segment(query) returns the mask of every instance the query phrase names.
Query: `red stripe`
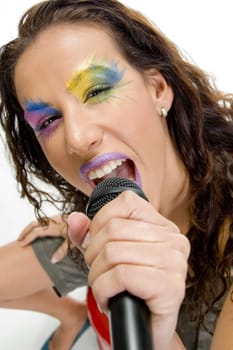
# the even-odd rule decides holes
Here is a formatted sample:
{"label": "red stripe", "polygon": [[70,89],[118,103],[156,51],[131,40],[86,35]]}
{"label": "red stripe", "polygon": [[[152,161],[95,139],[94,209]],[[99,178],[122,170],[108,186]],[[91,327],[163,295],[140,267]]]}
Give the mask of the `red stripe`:
{"label": "red stripe", "polygon": [[87,303],[92,325],[93,325],[97,332],[97,336],[100,335],[106,341],[108,345],[110,345],[110,341],[109,322],[107,316],[103,313],[100,312],[98,308],[94,297],[91,289],[89,286],[87,294]]}

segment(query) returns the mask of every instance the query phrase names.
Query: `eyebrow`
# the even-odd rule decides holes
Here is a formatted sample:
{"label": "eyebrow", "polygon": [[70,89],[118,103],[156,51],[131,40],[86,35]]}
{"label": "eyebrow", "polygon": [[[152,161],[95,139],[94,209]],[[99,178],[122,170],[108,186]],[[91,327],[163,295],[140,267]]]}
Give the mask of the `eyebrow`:
{"label": "eyebrow", "polygon": [[25,108],[26,112],[30,113],[35,112],[40,112],[44,110],[49,108],[53,108],[54,109],[50,104],[45,102],[41,100],[40,100],[36,102],[31,100],[26,100],[25,103]]}
{"label": "eyebrow", "polygon": [[97,72],[104,69],[109,69],[110,67],[103,65],[91,65],[91,66],[80,70],[75,72],[74,75],[74,77],[77,83],[81,80],[86,73],[90,73],[94,72],[98,71]]}
{"label": "eyebrow", "polygon": [[[67,82],[67,86],[68,90],[72,90],[75,86],[77,88],[82,81],[86,76],[88,74],[94,73],[102,70],[107,67],[103,65],[91,65],[91,66],[74,72],[73,77]],[[109,67],[106,68],[109,69]]]}
{"label": "eyebrow", "polygon": [[103,64],[104,65],[98,64],[93,64],[83,69],[76,71],[71,79],[67,82],[67,86],[68,90],[71,90],[78,87],[81,82],[82,84],[82,79],[85,79],[86,74],[96,73],[103,76],[104,75],[110,82],[115,83],[119,82],[121,79],[124,73],[124,69],[120,70],[117,63],[113,61],[111,65],[107,65]]}

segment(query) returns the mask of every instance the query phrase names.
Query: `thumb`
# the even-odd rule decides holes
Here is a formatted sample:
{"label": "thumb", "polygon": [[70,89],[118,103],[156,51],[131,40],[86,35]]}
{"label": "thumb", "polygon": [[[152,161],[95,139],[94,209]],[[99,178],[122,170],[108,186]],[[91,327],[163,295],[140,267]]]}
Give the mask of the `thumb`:
{"label": "thumb", "polygon": [[74,246],[78,247],[83,253],[86,247],[89,235],[88,231],[90,223],[90,219],[83,213],[79,212],[74,212],[70,214],[68,218],[69,234],[70,239]]}

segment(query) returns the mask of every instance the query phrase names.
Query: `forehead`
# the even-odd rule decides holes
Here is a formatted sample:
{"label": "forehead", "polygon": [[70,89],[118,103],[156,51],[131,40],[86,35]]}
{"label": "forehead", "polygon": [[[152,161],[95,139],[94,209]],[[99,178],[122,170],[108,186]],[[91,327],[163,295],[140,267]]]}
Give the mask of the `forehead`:
{"label": "forehead", "polygon": [[[50,48],[56,47],[62,49],[67,49],[71,46],[75,46],[82,45],[82,49],[88,48],[88,43],[91,43],[91,45],[96,44],[95,46],[100,48],[103,46],[101,45],[114,46],[116,50],[116,44],[111,31],[106,27],[102,25],[96,23],[83,22],[85,23],[63,23],[52,25],[41,31],[32,42],[26,50],[26,51],[30,51],[30,48],[35,48],[40,46],[40,48],[48,49],[48,43]],[[100,40],[104,40],[101,43]]]}
{"label": "forehead", "polygon": [[46,29],[38,35],[34,41],[29,45],[20,57],[15,68],[15,77],[16,91],[20,85],[26,86],[30,80],[43,76],[47,78],[47,75],[56,74],[57,78],[65,80],[70,79],[70,75],[86,61],[92,56],[97,60],[103,61],[123,59],[116,43],[112,36],[110,31],[99,25],[84,23],[80,24],[61,24],[52,26]]}

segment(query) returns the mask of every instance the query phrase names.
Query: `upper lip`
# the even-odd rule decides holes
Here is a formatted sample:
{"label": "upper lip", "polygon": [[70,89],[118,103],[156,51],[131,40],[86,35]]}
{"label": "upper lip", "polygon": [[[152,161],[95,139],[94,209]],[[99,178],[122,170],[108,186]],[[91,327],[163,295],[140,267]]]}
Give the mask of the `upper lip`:
{"label": "upper lip", "polygon": [[89,184],[93,187],[94,183],[93,182],[90,178],[90,174],[91,175],[95,176],[93,172],[104,167],[105,166],[111,166],[111,161],[123,161],[130,158],[125,155],[121,153],[117,152],[109,152],[111,153],[106,153],[102,155],[97,157],[90,161],[82,165],[80,169],[80,174],[82,178],[85,182]]}

